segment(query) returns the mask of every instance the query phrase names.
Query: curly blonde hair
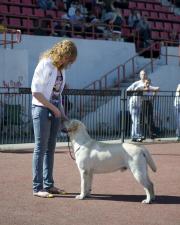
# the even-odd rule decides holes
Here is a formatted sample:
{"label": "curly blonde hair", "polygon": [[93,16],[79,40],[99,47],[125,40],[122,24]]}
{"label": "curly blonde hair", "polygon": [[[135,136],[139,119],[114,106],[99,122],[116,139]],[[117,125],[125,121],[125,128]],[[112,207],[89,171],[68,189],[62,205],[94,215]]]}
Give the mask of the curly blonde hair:
{"label": "curly blonde hair", "polygon": [[53,65],[59,69],[57,70],[61,70],[64,69],[65,65],[64,64],[64,60],[68,60],[70,64],[74,62],[77,56],[77,48],[73,42],[69,40],[62,40],[56,44],[50,49],[44,52],[40,57],[40,59],[45,58],[51,58]]}

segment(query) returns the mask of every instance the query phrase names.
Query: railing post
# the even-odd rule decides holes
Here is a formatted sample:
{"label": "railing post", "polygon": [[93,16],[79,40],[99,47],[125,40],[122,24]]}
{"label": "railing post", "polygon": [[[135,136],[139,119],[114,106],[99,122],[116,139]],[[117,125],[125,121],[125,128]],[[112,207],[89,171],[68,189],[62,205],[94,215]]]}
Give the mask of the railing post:
{"label": "railing post", "polygon": [[168,54],[167,43],[165,41],[165,52],[166,62],[166,66],[168,63]]}
{"label": "railing post", "polygon": [[124,81],[126,77],[125,76],[125,65],[126,64],[122,65],[123,69],[123,79]]}
{"label": "railing post", "polygon": [[121,107],[120,113],[121,111],[120,118],[121,116],[120,120],[121,119],[120,125],[121,123],[121,139],[122,143],[124,142],[125,134],[125,93],[126,91],[124,90],[122,91],[121,92],[121,100],[120,109]]}
{"label": "railing post", "polygon": [[151,72],[153,72],[153,49],[154,45],[155,44],[151,45],[150,50],[151,64]]}

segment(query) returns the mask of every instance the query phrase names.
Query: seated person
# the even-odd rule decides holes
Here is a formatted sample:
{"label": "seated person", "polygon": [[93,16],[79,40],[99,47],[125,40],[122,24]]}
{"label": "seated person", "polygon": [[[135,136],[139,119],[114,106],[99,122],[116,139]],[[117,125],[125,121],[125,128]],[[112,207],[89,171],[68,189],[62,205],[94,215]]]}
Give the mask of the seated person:
{"label": "seated person", "polygon": [[141,17],[139,13],[135,10],[132,9],[128,17],[128,26],[133,27],[131,28],[136,28],[136,26],[139,22]]}
{"label": "seated person", "polygon": [[54,1],[52,0],[37,0],[37,4],[40,8],[45,10],[54,9],[58,9]]}
{"label": "seated person", "polygon": [[136,27],[136,29],[139,33],[139,37],[141,41],[142,39],[143,45],[144,49],[145,48],[149,46],[151,38],[151,29],[148,23],[147,17],[143,16],[143,18],[142,16]]}
{"label": "seated person", "polygon": [[126,22],[125,21],[122,15],[121,9],[117,8],[116,8],[115,12],[114,12],[112,17],[109,21],[108,24],[110,25],[111,29],[112,30],[116,31],[120,31],[121,29],[122,24]]}
{"label": "seated person", "polygon": [[0,33],[2,33],[6,31],[7,29],[6,24],[5,26],[4,18],[2,16],[0,19]]}
{"label": "seated person", "polygon": [[83,24],[85,20],[84,16],[82,15],[80,10],[78,7],[75,11],[75,15],[70,17],[69,18],[70,21],[73,26],[73,30],[74,30],[76,34],[80,34],[81,35],[83,31]]}

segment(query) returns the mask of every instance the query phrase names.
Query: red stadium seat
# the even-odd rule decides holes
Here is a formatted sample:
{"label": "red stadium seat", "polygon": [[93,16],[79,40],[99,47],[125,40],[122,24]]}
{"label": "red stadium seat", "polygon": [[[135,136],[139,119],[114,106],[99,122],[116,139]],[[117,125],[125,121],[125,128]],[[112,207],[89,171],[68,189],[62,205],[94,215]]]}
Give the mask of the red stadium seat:
{"label": "red stadium seat", "polygon": [[156,12],[150,12],[150,17],[155,20],[159,19],[158,18],[158,13]]}
{"label": "red stadium seat", "polygon": [[57,15],[55,10],[46,10],[46,16],[51,16],[53,18],[57,18]]}
{"label": "red stadium seat", "polygon": [[180,24],[173,23],[172,25],[173,27],[173,31],[180,32]]}
{"label": "red stadium seat", "polygon": [[123,9],[123,15],[124,17],[128,17],[130,13],[130,10],[128,9]]}
{"label": "red stadium seat", "polygon": [[167,20],[168,18],[167,19],[167,14],[165,13],[161,13],[163,12],[159,13],[159,19],[163,20]]}
{"label": "red stadium seat", "polygon": [[171,23],[165,22],[164,25],[164,30],[171,32],[172,31],[172,27]]}
{"label": "red stadium seat", "polygon": [[27,28],[28,29],[34,28],[33,21],[29,19],[23,19],[22,23],[23,21],[23,27]]}
{"label": "red stadium seat", "polygon": [[155,22],[155,26],[157,30],[164,30],[164,27],[162,22]]}
{"label": "red stadium seat", "polygon": [[18,28],[21,27],[21,20],[18,18],[9,18],[9,26],[12,27]]}
{"label": "red stadium seat", "polygon": [[160,37],[159,32],[155,31],[152,31],[151,34],[151,38],[154,40],[160,40]]}
{"label": "red stadium seat", "polygon": [[146,3],[146,9],[149,10],[153,11],[154,10],[153,5],[154,4]]}
{"label": "red stadium seat", "polygon": [[22,7],[22,15],[30,16],[34,15],[33,14],[32,8],[26,7]]}
{"label": "red stadium seat", "polygon": [[24,5],[33,5],[32,0],[21,0],[21,3]]}
{"label": "red stadium seat", "polygon": [[8,0],[12,3],[19,4],[22,2],[19,0]]}
{"label": "red stadium seat", "polygon": [[20,8],[19,6],[10,6],[9,9],[9,13],[13,15],[21,15]]}
{"label": "red stadium seat", "polygon": [[149,12],[147,11],[141,11],[141,15],[147,17],[149,17]]}
{"label": "red stadium seat", "polygon": [[142,2],[137,2],[137,9],[142,10],[146,10],[145,4]]}
{"label": "red stadium seat", "polygon": [[130,0],[128,8],[131,9],[135,9],[136,7],[136,2],[131,2]]}
{"label": "red stadium seat", "polygon": [[45,17],[45,15],[44,10],[35,8],[34,11],[34,15],[38,17]]}
{"label": "red stadium seat", "polygon": [[8,13],[8,9],[7,5],[0,5],[0,13],[4,13],[4,14]]}
{"label": "red stadium seat", "polygon": [[168,32],[160,32],[161,41],[162,40],[169,40],[169,37]]}

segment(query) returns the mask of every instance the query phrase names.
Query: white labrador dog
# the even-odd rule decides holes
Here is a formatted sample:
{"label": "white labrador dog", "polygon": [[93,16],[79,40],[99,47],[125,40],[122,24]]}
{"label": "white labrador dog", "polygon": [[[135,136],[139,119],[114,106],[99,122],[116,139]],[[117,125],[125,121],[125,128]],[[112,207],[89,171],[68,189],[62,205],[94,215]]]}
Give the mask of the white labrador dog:
{"label": "white labrador dog", "polygon": [[115,171],[120,170],[122,171],[128,169],[131,171],[137,181],[144,187],[146,194],[147,198],[141,202],[145,203],[149,203],[155,199],[153,184],[149,178],[147,168],[147,163],[155,173],[156,169],[156,166],[148,150],[141,146],[136,145],[127,143],[117,144],[106,144],[95,140],[91,138],[87,132],[86,128],[84,124],[78,120],[70,120],[63,123],[70,137],[75,156],[76,162],[80,173],[81,179],[81,194],[76,196],[77,199],[83,199],[90,196],[93,174],[114,172]]}

